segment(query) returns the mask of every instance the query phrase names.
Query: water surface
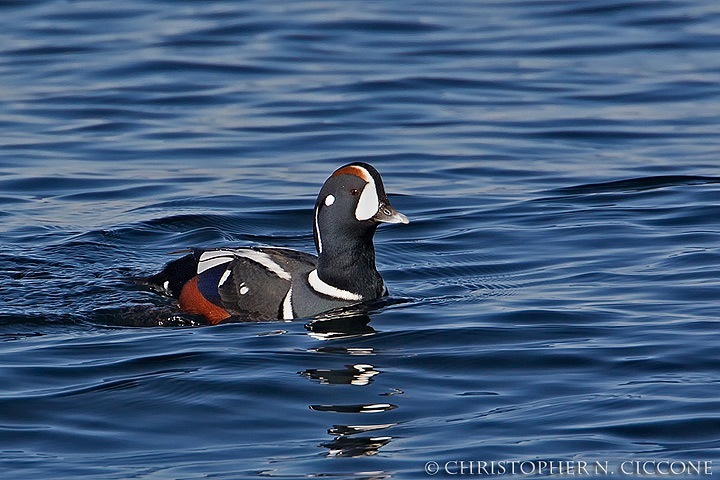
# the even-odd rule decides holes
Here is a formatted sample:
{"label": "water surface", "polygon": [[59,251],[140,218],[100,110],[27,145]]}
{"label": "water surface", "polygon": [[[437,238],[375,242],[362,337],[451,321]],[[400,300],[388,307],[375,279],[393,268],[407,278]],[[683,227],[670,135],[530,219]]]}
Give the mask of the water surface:
{"label": "water surface", "polygon": [[[712,0],[683,2],[323,2],[11,2],[0,5],[0,246],[0,473],[7,478],[179,479],[204,478],[423,478],[429,461],[602,461],[616,472],[623,461],[720,461],[718,310],[720,291],[718,128],[720,117],[720,7]],[[134,288],[125,279],[154,272],[186,246],[273,245],[312,251],[312,205],[323,181],[337,166],[352,161],[369,161],[381,171],[393,204],[413,220],[409,226],[382,226],[376,238],[378,265],[393,295],[365,318],[202,326],[179,314],[171,301]]]}

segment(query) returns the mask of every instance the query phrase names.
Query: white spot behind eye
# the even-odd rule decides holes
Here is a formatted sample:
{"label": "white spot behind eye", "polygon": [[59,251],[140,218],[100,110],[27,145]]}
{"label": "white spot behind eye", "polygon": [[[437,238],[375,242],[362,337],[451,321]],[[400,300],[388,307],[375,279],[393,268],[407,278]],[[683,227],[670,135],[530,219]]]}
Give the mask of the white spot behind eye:
{"label": "white spot behind eye", "polygon": [[239,291],[240,294],[243,295],[247,294],[249,290],[249,288],[245,286],[242,286]]}
{"label": "white spot behind eye", "polygon": [[326,206],[330,206],[334,204],[335,200],[335,198],[333,195],[329,195],[325,198],[325,202],[324,202]]}

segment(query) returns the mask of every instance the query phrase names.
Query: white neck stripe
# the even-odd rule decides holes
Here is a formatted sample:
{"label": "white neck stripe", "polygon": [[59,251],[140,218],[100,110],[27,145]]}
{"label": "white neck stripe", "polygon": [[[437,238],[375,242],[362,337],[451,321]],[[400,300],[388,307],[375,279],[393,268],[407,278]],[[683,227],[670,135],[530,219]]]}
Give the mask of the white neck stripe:
{"label": "white neck stripe", "polygon": [[319,204],[316,208],[314,217],[315,227],[315,234],[317,242],[318,253],[322,253],[322,243],[318,220],[320,207]]}
{"label": "white neck stripe", "polygon": [[328,284],[319,278],[316,268],[308,274],[308,281],[311,287],[315,292],[337,299],[351,301],[362,301],[363,299],[362,295],[340,289]]}

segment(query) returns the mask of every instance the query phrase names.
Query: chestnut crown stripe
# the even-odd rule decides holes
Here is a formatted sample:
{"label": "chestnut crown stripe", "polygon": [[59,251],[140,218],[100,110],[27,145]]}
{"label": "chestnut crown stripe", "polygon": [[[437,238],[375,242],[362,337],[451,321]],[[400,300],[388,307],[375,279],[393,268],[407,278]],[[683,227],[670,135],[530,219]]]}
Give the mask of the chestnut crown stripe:
{"label": "chestnut crown stripe", "polygon": [[335,177],[341,175],[347,174],[356,176],[369,183],[373,181],[372,177],[368,171],[364,168],[356,165],[350,165],[341,168],[334,172],[331,177]]}

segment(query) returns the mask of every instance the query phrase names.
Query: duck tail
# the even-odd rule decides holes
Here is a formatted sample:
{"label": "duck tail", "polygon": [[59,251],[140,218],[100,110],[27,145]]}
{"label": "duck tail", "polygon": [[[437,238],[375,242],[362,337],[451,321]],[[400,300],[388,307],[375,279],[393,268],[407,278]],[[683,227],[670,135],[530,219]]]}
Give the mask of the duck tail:
{"label": "duck tail", "polygon": [[[167,263],[159,273],[148,277],[135,277],[130,280],[136,285],[174,298],[179,297],[183,287],[187,282],[197,274],[197,270],[198,260],[202,252],[201,250],[191,249],[190,253],[178,259],[173,260]],[[182,250],[184,251],[172,253],[183,253],[189,250]]]}

